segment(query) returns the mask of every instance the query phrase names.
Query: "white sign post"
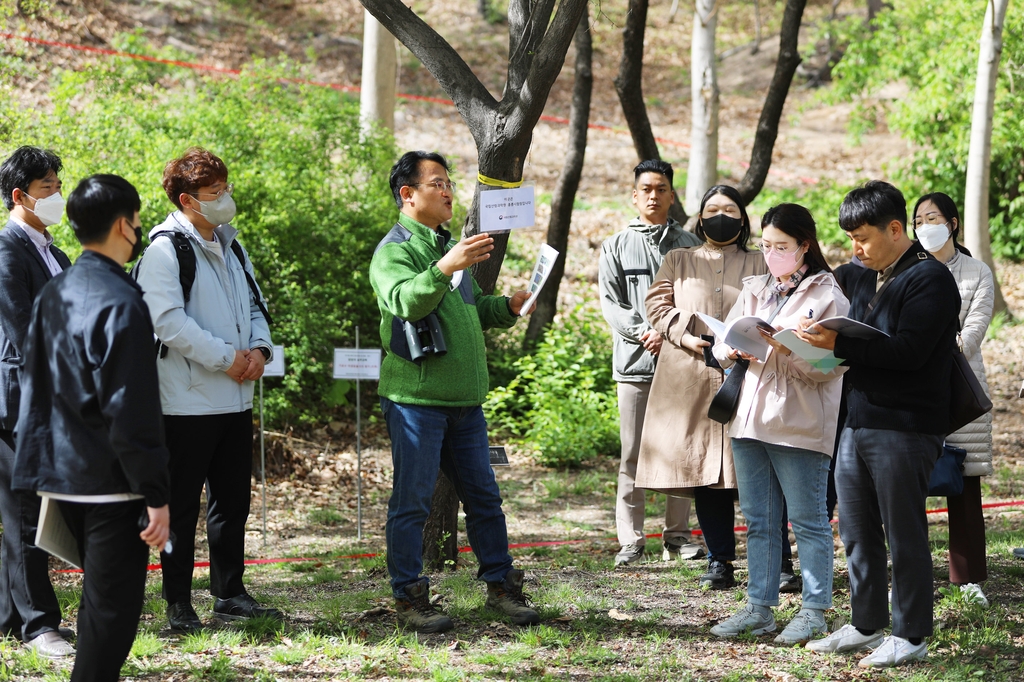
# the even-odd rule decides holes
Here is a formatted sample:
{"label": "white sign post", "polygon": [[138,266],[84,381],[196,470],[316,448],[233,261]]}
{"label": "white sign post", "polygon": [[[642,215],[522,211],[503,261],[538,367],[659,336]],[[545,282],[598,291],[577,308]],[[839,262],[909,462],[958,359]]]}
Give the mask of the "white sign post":
{"label": "white sign post", "polygon": [[479,223],[481,231],[505,231],[533,227],[535,223],[535,209],[534,186],[524,186],[519,188],[496,189],[481,191],[479,202]]}
{"label": "white sign post", "polygon": [[361,540],[362,517],[361,502],[362,493],[361,458],[361,408],[360,379],[379,380],[380,375],[381,353],[380,349],[359,349],[359,327],[355,326],[355,349],[334,348],[333,379],[354,379],[356,383],[356,422],[357,472],[357,540]]}
{"label": "white sign post", "polygon": [[259,407],[260,429],[261,471],[262,505],[262,519],[263,545],[266,546],[267,526],[266,474],[265,469],[265,439],[264,410],[263,377],[283,377],[285,373],[285,361],[284,346],[274,346],[271,361],[265,365],[263,374],[259,381]]}

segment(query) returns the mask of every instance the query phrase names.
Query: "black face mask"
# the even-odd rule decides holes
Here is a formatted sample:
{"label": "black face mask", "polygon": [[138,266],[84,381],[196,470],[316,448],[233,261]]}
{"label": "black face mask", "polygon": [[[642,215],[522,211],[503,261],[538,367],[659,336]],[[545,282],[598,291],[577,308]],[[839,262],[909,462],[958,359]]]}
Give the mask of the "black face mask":
{"label": "black face mask", "polygon": [[742,226],[742,220],[720,213],[717,215],[701,220],[701,224],[706,237],[710,240],[722,244],[730,242],[738,236]]}
{"label": "black face mask", "polygon": [[142,234],[142,226],[134,227],[135,233],[135,241],[132,246],[132,250],[128,262],[132,262],[139,256],[143,249]]}

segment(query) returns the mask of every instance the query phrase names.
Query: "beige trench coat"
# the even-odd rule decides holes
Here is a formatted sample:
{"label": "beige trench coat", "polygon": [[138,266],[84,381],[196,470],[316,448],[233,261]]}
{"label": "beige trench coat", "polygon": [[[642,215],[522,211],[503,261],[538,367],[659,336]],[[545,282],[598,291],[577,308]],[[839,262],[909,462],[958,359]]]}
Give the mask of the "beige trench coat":
{"label": "beige trench coat", "polygon": [[723,425],[708,418],[707,411],[712,398],[723,383],[723,371],[705,366],[703,356],[680,346],[685,332],[695,335],[712,333],[695,314],[700,312],[723,321],[741,292],[743,278],[769,272],[760,251],[743,252],[733,245],[718,249],[707,244],[697,247],[676,249],[668,253],[644,300],[649,322],[664,338],[652,385],[644,423],[636,476],[636,487],[690,497],[694,487],[737,488],[731,448]]}

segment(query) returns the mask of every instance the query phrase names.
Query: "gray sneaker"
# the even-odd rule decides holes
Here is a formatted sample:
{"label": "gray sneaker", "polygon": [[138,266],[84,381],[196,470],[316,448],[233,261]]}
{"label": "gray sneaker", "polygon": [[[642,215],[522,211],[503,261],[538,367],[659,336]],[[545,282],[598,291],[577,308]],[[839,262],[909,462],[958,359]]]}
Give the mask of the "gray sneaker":
{"label": "gray sneaker", "polygon": [[530,606],[530,595],[523,592],[524,572],[519,569],[510,569],[502,583],[488,583],[488,594],[486,602],[486,606],[507,615],[514,625],[534,625],[540,622],[539,613]]}
{"label": "gray sneaker", "polygon": [[791,645],[802,644],[807,642],[817,635],[828,632],[823,611],[815,609],[802,609],[797,615],[774,640],[777,644]]}
{"label": "gray sneaker", "polygon": [[748,603],[744,608],[726,620],[711,628],[711,633],[718,637],[727,638],[736,637],[745,633],[757,635],[775,631],[776,627],[774,616],[770,612],[766,615],[760,612],[752,605]]}
{"label": "gray sneaker", "polygon": [[629,544],[622,547],[616,555],[614,563],[615,568],[642,563],[645,549],[643,545]]}
{"label": "gray sneaker", "polygon": [[395,609],[399,622],[404,626],[421,633],[435,633],[442,632],[452,629],[454,625],[449,617],[435,608],[429,601],[429,585],[427,579],[422,579],[405,587],[406,599],[396,599]]}

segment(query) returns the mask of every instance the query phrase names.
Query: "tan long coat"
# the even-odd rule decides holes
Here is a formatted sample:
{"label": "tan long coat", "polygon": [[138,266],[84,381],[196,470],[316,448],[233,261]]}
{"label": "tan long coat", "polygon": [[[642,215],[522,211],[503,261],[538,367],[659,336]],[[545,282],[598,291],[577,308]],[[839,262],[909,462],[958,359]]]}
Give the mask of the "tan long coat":
{"label": "tan long coat", "polygon": [[744,277],[768,273],[767,267],[760,251],[745,252],[732,245],[719,249],[706,244],[700,247],[682,248],[669,252],[645,298],[648,321],[664,338],[654,377],[645,418],[636,476],[636,487],[692,497],[692,488],[702,486],[733,489],[737,487],[731,449],[724,425],[707,418],[707,411],[712,398],[724,382],[722,370],[706,367],[702,356],[680,346],[685,332],[695,335],[711,333],[697,316],[697,311],[723,321],[739,295]]}

